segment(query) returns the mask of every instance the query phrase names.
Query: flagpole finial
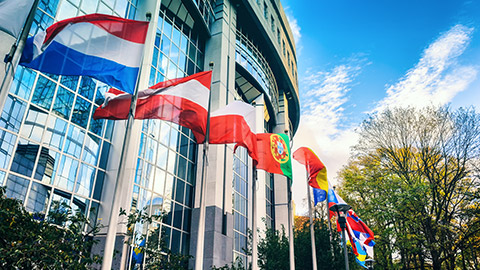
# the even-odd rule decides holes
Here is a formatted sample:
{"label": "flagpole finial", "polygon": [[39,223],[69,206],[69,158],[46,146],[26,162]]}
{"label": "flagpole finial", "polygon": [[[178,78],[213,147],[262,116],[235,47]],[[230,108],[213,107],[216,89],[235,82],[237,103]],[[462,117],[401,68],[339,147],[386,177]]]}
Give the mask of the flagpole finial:
{"label": "flagpole finial", "polygon": [[210,64],[209,65],[210,69],[213,69],[214,65],[214,62],[212,61],[208,63]]}
{"label": "flagpole finial", "polygon": [[152,13],[150,12],[146,12],[145,17],[146,15],[146,20],[150,22],[152,17]]}

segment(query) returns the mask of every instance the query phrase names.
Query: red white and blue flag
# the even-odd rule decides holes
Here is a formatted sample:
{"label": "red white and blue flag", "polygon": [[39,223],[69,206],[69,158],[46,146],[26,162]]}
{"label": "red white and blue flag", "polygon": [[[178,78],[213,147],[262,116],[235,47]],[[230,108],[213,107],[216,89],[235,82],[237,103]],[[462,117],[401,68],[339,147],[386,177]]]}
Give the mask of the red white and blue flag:
{"label": "red white and blue flag", "polygon": [[128,93],[133,94],[141,62],[142,55],[149,22],[130,20],[108,15],[98,14],[90,14],[83,16],[72,18],[57,22],[43,31],[28,39],[20,61],[20,65],[44,72],[59,75],[78,75],[89,76]]}

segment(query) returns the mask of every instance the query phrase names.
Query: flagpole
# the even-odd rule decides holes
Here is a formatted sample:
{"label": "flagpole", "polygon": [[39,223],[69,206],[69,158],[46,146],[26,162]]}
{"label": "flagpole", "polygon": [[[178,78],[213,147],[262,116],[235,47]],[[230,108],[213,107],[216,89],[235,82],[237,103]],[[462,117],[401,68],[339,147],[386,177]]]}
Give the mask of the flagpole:
{"label": "flagpole", "polygon": [[[143,69],[145,51],[145,47],[142,53],[141,62],[135,86],[134,94],[132,95],[130,107],[126,125],[124,138],[120,157],[120,161],[116,178],[109,221],[108,223],[102,265],[102,270],[111,270],[113,261],[119,214],[121,204],[124,200],[123,190],[127,188],[125,179],[126,175],[126,171],[124,168],[127,162],[127,151],[129,147],[132,133],[132,128],[134,123],[134,119],[139,87]],[[152,30],[152,26],[149,22],[149,29],[146,36],[151,35]],[[121,263],[121,269],[125,267],[125,262]],[[151,16],[147,16],[147,19],[150,23]],[[148,39],[146,38],[145,44]]]}
{"label": "flagpole", "polygon": [[257,260],[258,262],[257,240],[257,222],[256,215],[257,217],[256,198],[256,190],[257,174],[258,176],[257,169],[255,163],[256,161],[254,160],[253,170],[252,193],[252,270],[256,270],[258,269]]}
{"label": "flagpole", "polygon": [[[211,92],[209,96],[206,128],[204,143],[203,152],[203,156],[202,173],[200,191],[200,207],[197,239],[196,244],[195,270],[202,270],[203,268],[204,246],[205,226],[206,204],[205,200],[208,160],[209,139],[210,129],[210,120],[211,98]],[[213,71],[214,63],[210,61],[209,65],[211,70]]]}
{"label": "flagpole", "polygon": [[292,190],[291,192],[292,179],[288,178],[288,192],[288,217],[289,237],[289,252],[290,270],[295,270],[295,262],[294,251],[293,224],[292,226],[293,221],[293,217],[292,196]]}
{"label": "flagpole", "polygon": [[[36,10],[39,4],[39,0],[35,0],[25,22],[24,26],[19,37],[16,41],[12,46],[10,51],[8,55],[6,55],[4,61],[7,66],[6,70],[5,75],[0,86],[0,108],[3,108],[5,102],[8,95],[9,89],[13,80],[13,76],[14,74],[27,40],[29,32],[35,16]],[[11,70],[11,77],[9,74]]]}
{"label": "flagpole", "polygon": [[313,223],[312,204],[312,200],[311,197],[310,190],[308,182],[308,176],[307,178],[307,189],[308,203],[310,222],[310,233],[311,239],[312,259],[312,268],[313,270],[317,270],[317,269],[316,248],[315,243],[314,224]]}
{"label": "flagpole", "polygon": [[[287,189],[288,203],[287,202],[288,208],[288,213],[289,245],[289,254],[290,270],[295,270],[294,244],[293,224],[293,216],[292,197],[292,193],[291,189],[292,183],[292,179],[288,177],[287,178],[287,185],[288,185]],[[290,141],[290,149],[294,148],[293,147],[293,137]],[[288,135],[288,130],[286,129],[285,128],[284,133]]]}
{"label": "flagpole", "polygon": [[330,211],[328,205],[328,191],[327,194],[327,199],[325,201],[327,218],[328,222],[329,236],[330,241],[330,245],[332,257],[333,260],[335,256],[334,254],[333,245],[332,228],[330,213]]}

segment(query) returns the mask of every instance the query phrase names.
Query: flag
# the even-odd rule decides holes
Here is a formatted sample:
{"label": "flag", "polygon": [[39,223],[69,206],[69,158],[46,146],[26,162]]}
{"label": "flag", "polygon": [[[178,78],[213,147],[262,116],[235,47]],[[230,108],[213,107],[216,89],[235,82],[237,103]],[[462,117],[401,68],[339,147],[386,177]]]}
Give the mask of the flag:
{"label": "flag", "polygon": [[[161,119],[175,123],[187,128],[191,129],[198,143],[202,143],[205,139],[211,78],[212,71],[201,72],[184,78],[175,79],[159,83],[147,89],[139,91],[136,107],[135,115],[135,119]],[[95,111],[93,119],[109,119],[116,120],[127,119],[130,107],[132,95],[126,93],[116,89],[111,89],[106,93],[104,104]]]}
{"label": "flag", "polygon": [[305,166],[308,174],[309,184],[312,188],[320,189],[326,192],[328,191],[327,171],[325,166],[311,149],[306,147],[301,147],[293,153],[293,158]]}
{"label": "flag", "polygon": [[145,238],[144,238],[139,245],[134,247],[132,254],[132,263],[137,264],[142,264],[143,262],[143,258],[144,252],[143,254],[142,250],[145,246]]}
{"label": "flag", "polygon": [[[352,237],[351,238],[351,234],[349,234],[349,238],[347,243],[347,247],[348,245],[352,248],[352,252],[354,253],[356,261],[359,265],[365,268],[367,268],[365,261],[367,257],[367,252],[358,240]],[[347,233],[349,233],[348,230]]]}
{"label": "flag", "polygon": [[17,38],[20,34],[23,27],[30,11],[31,11],[34,1],[35,0],[0,0],[0,30],[9,34]]}
{"label": "flag", "polygon": [[317,203],[322,202],[326,199],[327,192],[326,191],[322,189],[312,188],[313,192],[314,201],[314,205],[317,205]]}
{"label": "flag", "polygon": [[289,140],[288,136],[284,134],[264,133],[257,133],[257,151],[258,161],[257,168],[262,169],[268,172],[273,173],[285,175],[286,177],[291,178],[292,176],[292,168],[291,164]]}
{"label": "flag", "polygon": [[359,242],[366,251],[370,257],[373,257],[373,246],[375,245],[374,238],[374,234],[371,230],[356,214],[352,209],[347,212],[347,223],[349,227],[353,237]]}
{"label": "flag", "polygon": [[78,75],[89,76],[133,95],[138,74],[148,27],[148,22],[130,20],[108,15],[96,14],[90,14],[60,21],[49,27],[45,31],[37,33],[35,36],[28,38],[20,61],[21,65],[43,72],[59,75]]}
{"label": "flag", "polygon": [[[337,194],[336,193],[334,189],[329,185],[328,193],[327,197],[328,207],[330,210],[331,206],[341,203],[339,204],[346,204],[344,200]],[[329,211],[329,215],[330,217],[336,215],[336,213],[332,211]],[[339,228],[338,225],[337,228]]]}
{"label": "flag", "polygon": [[255,129],[255,107],[244,102],[240,101],[235,101],[228,104],[227,106],[212,113],[210,119],[210,125],[209,144],[218,144],[237,143],[235,147],[242,146],[246,148],[252,159],[257,160],[257,147]]}

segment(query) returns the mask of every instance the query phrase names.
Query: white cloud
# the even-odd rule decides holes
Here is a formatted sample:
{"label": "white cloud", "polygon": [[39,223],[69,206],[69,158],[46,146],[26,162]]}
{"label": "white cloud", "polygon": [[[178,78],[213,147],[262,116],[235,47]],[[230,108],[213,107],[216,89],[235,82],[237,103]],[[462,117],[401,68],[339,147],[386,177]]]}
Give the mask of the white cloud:
{"label": "white cloud", "polygon": [[298,24],[297,19],[291,15],[287,14],[287,19],[289,23],[291,29],[295,42],[296,47],[298,47],[300,42],[301,36],[301,28]]}
{"label": "white cloud", "polygon": [[[343,113],[345,104],[348,100],[348,95],[355,78],[360,72],[364,62],[363,60],[355,59],[346,64],[339,65],[328,71],[309,73],[306,77],[301,80],[304,84],[301,89],[308,89],[304,95],[301,120],[298,130],[293,141],[293,150],[303,146],[311,148],[319,157],[327,168],[329,181],[334,184],[337,171],[347,162],[350,152],[350,147],[356,143],[357,136],[352,127],[345,129],[340,127],[344,117]],[[294,160],[293,165],[295,179],[293,185],[294,195],[294,199],[297,204],[297,213],[304,214],[307,210],[307,205],[304,205],[304,199],[306,195],[306,190],[305,167]]]}
{"label": "white cloud", "polygon": [[474,28],[469,28],[462,25],[456,25],[443,34],[425,49],[422,56],[417,64],[404,75],[397,83],[387,87],[387,97],[380,101],[377,107],[372,111],[381,111],[390,106],[411,106],[420,107],[433,104],[436,105],[442,105],[449,102],[460,92],[466,89],[477,76],[478,70],[472,66],[461,66],[458,60],[459,56],[463,54],[471,39]]}

